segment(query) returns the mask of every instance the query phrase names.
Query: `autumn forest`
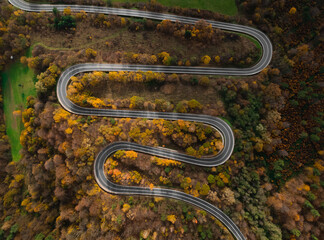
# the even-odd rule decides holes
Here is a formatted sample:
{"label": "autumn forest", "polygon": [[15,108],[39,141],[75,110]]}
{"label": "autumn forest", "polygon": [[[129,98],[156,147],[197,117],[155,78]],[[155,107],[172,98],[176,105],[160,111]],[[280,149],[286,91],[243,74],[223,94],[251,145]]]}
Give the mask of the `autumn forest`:
{"label": "autumn forest", "polygon": [[[98,153],[109,144],[119,141],[131,142],[147,146],[166,148],[199,158],[215,156],[225,147],[220,132],[206,124],[180,120],[86,116],[69,113],[59,103],[56,91],[57,82],[62,72],[72,65],[83,63],[135,64],[190,67],[248,68],[257,63],[262,54],[260,43],[247,35],[213,28],[205,19],[251,26],[263,31],[273,43],[273,56],[270,65],[256,75],[243,76],[196,75],[142,71],[91,71],[73,76],[67,88],[67,98],[77,105],[85,108],[202,114],[219,117],[229,124],[235,135],[234,153],[226,163],[216,167],[201,167],[134,151],[119,150],[105,160],[104,175],[112,182],[126,186],[155,187],[174,189],[202,199],[216,206],[232,219],[248,240],[322,240],[324,235],[324,130],[323,54],[324,32],[323,18],[324,6],[320,0],[277,0],[236,0],[238,14],[230,16],[208,10],[167,6],[155,1],[140,2],[134,1],[70,0],[62,2],[145,10],[199,18],[195,25],[184,24],[167,20],[162,21],[73,11],[68,7],[61,12],[54,8],[52,12],[27,12],[16,8],[6,1],[0,2],[0,139],[0,240],[23,239],[48,240],[55,239],[104,239],[121,240],[150,239],[235,239],[228,229],[217,219],[205,211],[181,201],[157,197],[109,195],[99,187],[94,178],[93,165]],[[24,78],[18,87],[9,72],[14,63],[32,71],[30,79]],[[24,94],[22,104],[10,106],[9,95],[15,95],[14,86],[23,91],[27,89],[27,80],[31,83],[33,94]],[[13,151],[13,143],[19,146],[18,152]],[[50,0],[49,3],[62,3],[57,0]],[[12,161],[15,154],[20,160]]]}

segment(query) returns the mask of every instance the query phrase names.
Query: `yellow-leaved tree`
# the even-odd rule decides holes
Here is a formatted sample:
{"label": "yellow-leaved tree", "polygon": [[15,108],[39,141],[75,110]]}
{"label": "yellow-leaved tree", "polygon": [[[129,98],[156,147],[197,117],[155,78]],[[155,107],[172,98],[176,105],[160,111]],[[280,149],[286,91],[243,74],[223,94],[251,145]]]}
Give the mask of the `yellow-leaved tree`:
{"label": "yellow-leaved tree", "polygon": [[174,215],[168,215],[167,218],[167,220],[174,224],[176,220],[176,216]]}
{"label": "yellow-leaved tree", "polygon": [[208,65],[210,63],[211,59],[208,55],[206,55],[202,57],[201,60],[203,63],[203,64]]}

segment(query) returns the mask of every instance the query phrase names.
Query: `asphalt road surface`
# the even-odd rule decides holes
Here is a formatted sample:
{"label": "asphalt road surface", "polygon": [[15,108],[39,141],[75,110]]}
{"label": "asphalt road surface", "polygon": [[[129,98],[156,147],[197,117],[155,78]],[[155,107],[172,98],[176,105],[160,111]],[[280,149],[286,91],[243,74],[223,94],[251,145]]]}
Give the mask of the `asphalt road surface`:
{"label": "asphalt road surface", "polygon": [[[183,120],[204,123],[218,130],[221,134],[224,146],[221,152],[215,156],[207,158],[197,158],[171,150],[164,148],[159,148],[144,146],[135,143],[125,142],[116,142],[109,145],[98,154],[94,163],[94,172],[95,178],[99,186],[105,191],[112,194],[125,195],[139,195],[165,197],[171,198],[183,201],[196,206],[208,212],[221,221],[228,229],[236,239],[241,240],[246,239],[234,222],[218,208],[211,204],[201,199],[185,193],[171,189],[159,188],[148,188],[132,186],[124,186],[115,184],[106,178],[104,170],[104,164],[107,158],[119,150],[131,150],[164,158],[172,159],[191,164],[207,167],[217,166],[222,164],[229,159],[233,151],[235,141],[232,129],[224,120],[206,115],[174,113],[175,112],[158,112],[102,109],[86,108],[78,106],[70,101],[67,97],[67,87],[72,76],[81,73],[93,71],[148,71],[170,73],[178,73],[206,75],[240,75],[244,76],[257,74],[270,64],[272,56],[272,45],[268,37],[260,31],[251,27],[234,24],[205,20],[213,25],[213,27],[228,31],[247,34],[258,40],[262,47],[262,56],[258,63],[249,68],[220,68],[198,67],[170,66],[162,66],[115,64],[98,64],[94,63],[78,64],[66,69],[61,75],[58,81],[57,88],[57,93],[58,99],[63,108],[72,113],[82,115],[137,118],[175,120]],[[80,5],[42,4],[29,3],[22,0],[8,0],[11,4],[25,11],[52,11],[55,6],[59,11],[63,11],[66,7],[70,7],[74,11],[83,11],[91,13],[99,13],[116,15],[130,17],[137,17],[158,20],[162,20],[167,19],[173,21],[177,21],[188,24],[193,24],[200,20],[195,18],[159,13],[129,9],[125,9]]]}

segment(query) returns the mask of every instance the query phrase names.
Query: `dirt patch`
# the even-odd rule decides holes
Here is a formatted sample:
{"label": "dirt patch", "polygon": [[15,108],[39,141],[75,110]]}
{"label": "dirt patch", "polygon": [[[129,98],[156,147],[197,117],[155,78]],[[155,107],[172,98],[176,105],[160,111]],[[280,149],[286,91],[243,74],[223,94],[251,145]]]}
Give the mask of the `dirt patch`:
{"label": "dirt patch", "polygon": [[174,93],[174,90],[175,92],[177,86],[174,84],[167,84],[161,87],[161,92],[166,95],[170,95],[170,94]]}
{"label": "dirt patch", "polygon": [[153,103],[155,99],[166,99],[172,103],[175,104],[183,100],[188,100],[195,99],[203,104],[211,104],[216,102],[221,99],[218,94],[213,87],[193,86],[181,83],[173,84],[166,84],[160,87],[156,88],[149,87],[143,83],[142,84],[138,83],[127,84],[112,82],[107,81],[104,86],[96,87],[92,92],[94,96],[103,99],[107,98],[112,99],[120,99],[129,98],[133,96],[138,96],[143,97],[147,101],[153,101]]}

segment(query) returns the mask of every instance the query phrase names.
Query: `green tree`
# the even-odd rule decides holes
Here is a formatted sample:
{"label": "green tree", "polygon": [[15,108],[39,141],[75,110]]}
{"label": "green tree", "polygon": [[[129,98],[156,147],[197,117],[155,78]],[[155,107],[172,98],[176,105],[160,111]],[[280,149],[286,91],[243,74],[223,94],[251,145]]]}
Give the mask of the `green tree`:
{"label": "green tree", "polygon": [[57,8],[55,6],[53,9],[53,13],[55,17],[59,16],[59,12]]}
{"label": "green tree", "polygon": [[210,184],[211,184],[215,183],[215,179],[214,175],[210,174],[207,179]]}
{"label": "green tree", "polygon": [[54,20],[54,26],[56,30],[66,30],[77,27],[76,26],[76,21],[74,17],[70,15],[66,15],[62,16],[57,15]]}
{"label": "green tree", "polygon": [[311,134],[310,137],[310,139],[314,142],[319,142],[320,141],[320,137],[315,134]]}
{"label": "green tree", "polygon": [[43,233],[40,233],[35,236],[35,240],[43,240],[45,237]]}
{"label": "green tree", "polygon": [[184,35],[186,39],[190,39],[192,35],[191,31],[190,30],[186,30]]}
{"label": "green tree", "polygon": [[308,137],[308,133],[306,132],[302,132],[300,135],[301,138],[304,139]]}
{"label": "green tree", "polygon": [[201,195],[208,195],[208,194],[210,190],[210,188],[208,184],[203,184],[199,192]]}

